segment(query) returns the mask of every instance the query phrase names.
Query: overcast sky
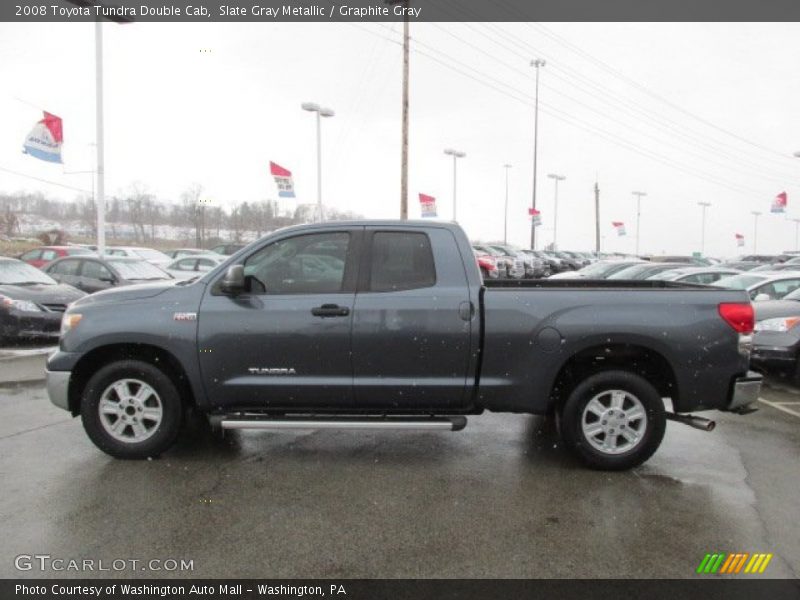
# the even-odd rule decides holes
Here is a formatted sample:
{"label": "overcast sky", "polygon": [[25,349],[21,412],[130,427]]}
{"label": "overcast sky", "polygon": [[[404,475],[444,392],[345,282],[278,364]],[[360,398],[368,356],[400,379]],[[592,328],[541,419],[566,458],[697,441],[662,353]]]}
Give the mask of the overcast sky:
{"label": "overcast sky", "polygon": [[[641,251],[685,253],[700,250],[700,201],[709,201],[705,253],[724,256],[738,255],[733,234],[743,233],[752,252],[755,211],[759,211],[758,251],[773,252],[795,248],[795,224],[786,219],[800,216],[800,160],[791,155],[800,148],[800,24],[519,24],[412,24],[409,213],[419,217],[418,192],[436,196],[441,218],[452,219],[452,159],[442,153],[449,146],[468,153],[458,164],[458,219],[473,239],[503,239],[504,163],[510,163],[509,242],[527,245],[532,181],[534,56],[548,60],[541,72],[538,203],[544,222],[538,235],[546,244],[553,238],[553,173],[564,175],[559,194],[558,239],[561,249],[594,249],[594,182],[601,189],[601,230],[603,250],[634,251],[636,214],[633,190],[642,190]],[[301,101],[314,101],[336,110],[336,117],[323,121],[323,197],[325,204],[373,218],[399,217],[401,63],[400,24],[163,24],[105,25],[106,194],[121,194],[135,181],[143,182],[160,200],[175,201],[193,181],[202,184],[207,198],[220,205],[278,197],[267,163],[272,160],[293,171],[299,203],[316,202],[315,124],[312,114],[300,110]],[[1,24],[0,32],[0,167],[70,186],[91,189],[89,176],[62,173],[93,168],[94,112],[94,24]],[[25,136],[39,116],[38,106],[64,118],[64,166],[47,164],[20,153]],[[39,190],[57,198],[74,199],[76,191],[0,171],[0,191]],[[773,197],[784,189],[789,195],[788,215],[769,214]],[[624,221],[629,235],[618,239],[610,222]]]}

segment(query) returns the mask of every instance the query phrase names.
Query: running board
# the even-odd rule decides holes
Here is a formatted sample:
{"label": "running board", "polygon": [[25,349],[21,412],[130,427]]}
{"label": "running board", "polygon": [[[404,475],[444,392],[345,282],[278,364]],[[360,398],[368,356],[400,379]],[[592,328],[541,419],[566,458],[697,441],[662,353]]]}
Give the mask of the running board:
{"label": "running board", "polygon": [[460,416],[451,417],[409,418],[306,418],[299,419],[285,418],[276,418],[218,417],[219,426],[224,430],[239,429],[274,430],[299,429],[339,429],[362,430],[374,429],[381,430],[420,430],[459,431],[465,428],[467,421],[466,417]]}

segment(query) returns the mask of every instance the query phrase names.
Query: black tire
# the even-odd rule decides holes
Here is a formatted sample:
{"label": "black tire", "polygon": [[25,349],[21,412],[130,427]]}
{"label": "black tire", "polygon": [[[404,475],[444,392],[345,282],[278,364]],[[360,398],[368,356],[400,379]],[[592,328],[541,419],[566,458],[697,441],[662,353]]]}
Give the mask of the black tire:
{"label": "black tire", "polygon": [[[124,459],[143,459],[158,456],[173,445],[181,428],[183,408],[180,396],[170,377],[158,368],[146,362],[135,360],[121,360],[102,367],[88,382],[82,393],[81,414],[84,429],[94,444],[101,450],[114,457]],[[155,392],[155,397],[149,396],[146,402],[152,404],[159,403],[161,410],[161,418],[157,424],[151,424],[150,429],[143,425],[147,439],[125,441],[115,438],[106,428],[101,419],[100,410],[100,403],[112,384],[123,380],[143,382]],[[134,425],[128,426],[123,424],[122,430],[135,435]],[[128,390],[134,391],[141,388],[134,383]],[[137,417],[136,411],[132,412],[131,420]]]}
{"label": "black tire", "polygon": [[[604,470],[624,470],[640,465],[650,458],[661,444],[666,428],[666,415],[662,399],[657,391],[648,381],[633,373],[615,370],[597,373],[588,377],[574,388],[564,404],[560,413],[560,430],[564,443],[583,463],[592,468]],[[616,437],[602,431],[589,438],[584,429],[584,414],[591,399],[598,398],[600,405],[609,400],[611,390],[618,390],[625,393],[623,406],[627,406],[626,415],[636,407],[635,400],[639,402],[644,413],[644,420],[628,420],[612,406],[612,415],[587,424],[587,428],[593,426],[615,432],[614,428],[616,422]],[[597,447],[607,438],[614,440],[624,437],[623,444],[632,445],[629,449],[602,450]],[[636,442],[629,440],[625,435],[637,434]],[[596,413],[592,412],[585,417],[595,418]]]}

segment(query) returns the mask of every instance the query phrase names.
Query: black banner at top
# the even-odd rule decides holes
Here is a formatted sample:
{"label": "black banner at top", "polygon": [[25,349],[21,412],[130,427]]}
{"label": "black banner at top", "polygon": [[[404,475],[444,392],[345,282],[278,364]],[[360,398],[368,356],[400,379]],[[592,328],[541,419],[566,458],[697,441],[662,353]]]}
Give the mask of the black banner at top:
{"label": "black banner at top", "polygon": [[408,18],[411,22],[566,22],[570,21],[593,22],[693,22],[800,21],[800,1],[796,0],[219,0],[3,0],[0,4],[0,22],[85,22],[100,19],[122,22],[347,22],[398,21]]}

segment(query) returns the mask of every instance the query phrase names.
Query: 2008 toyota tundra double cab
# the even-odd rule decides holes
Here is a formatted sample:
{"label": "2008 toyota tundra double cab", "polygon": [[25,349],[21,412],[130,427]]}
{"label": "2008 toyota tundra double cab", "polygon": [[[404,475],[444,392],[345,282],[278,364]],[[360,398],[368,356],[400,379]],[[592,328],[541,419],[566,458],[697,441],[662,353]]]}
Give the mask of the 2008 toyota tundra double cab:
{"label": "2008 toyota tundra double cab", "polygon": [[[556,415],[565,444],[590,467],[621,470],[643,463],[659,447],[669,418],[709,429],[712,421],[680,413],[713,409],[745,413],[757,398],[761,377],[748,371],[753,309],[745,292],[656,281],[483,281],[465,232],[452,223],[358,221],[307,225],[278,230],[236,253],[225,264],[195,280],[121,288],[90,295],[74,303],[64,315],[59,350],[48,360],[47,387],[52,402],[81,418],[87,434],[100,449],[120,459],[156,456],[171,447],[189,408],[205,414],[218,429],[343,428],[462,429],[468,416],[490,411]],[[673,412],[666,412],[663,398],[670,398]]]}

